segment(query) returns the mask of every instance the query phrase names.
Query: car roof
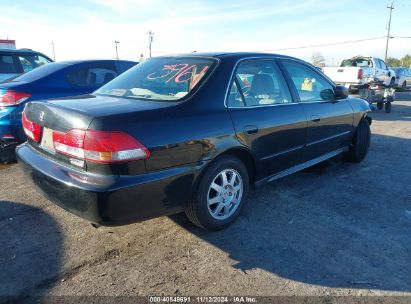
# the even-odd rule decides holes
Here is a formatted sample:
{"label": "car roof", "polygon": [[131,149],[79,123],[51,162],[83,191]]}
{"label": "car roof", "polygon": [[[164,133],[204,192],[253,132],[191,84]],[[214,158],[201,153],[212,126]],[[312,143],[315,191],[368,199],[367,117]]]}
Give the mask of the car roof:
{"label": "car roof", "polygon": [[108,59],[86,59],[84,60],[77,60],[59,61],[55,63],[58,63],[68,65],[82,64],[85,63],[110,63],[114,62],[129,63],[135,64],[138,62],[127,60]]}
{"label": "car roof", "polygon": [[162,56],[159,57],[206,57],[221,58],[239,59],[253,57],[261,58],[268,57],[277,57],[282,58],[295,59],[294,57],[283,55],[271,53],[251,52],[205,52],[199,53],[195,53],[177,54],[173,54]]}
{"label": "car roof", "polygon": [[0,48],[0,52],[18,53],[30,53],[43,54],[41,53],[40,52],[29,49],[6,49],[8,48],[4,49]]}

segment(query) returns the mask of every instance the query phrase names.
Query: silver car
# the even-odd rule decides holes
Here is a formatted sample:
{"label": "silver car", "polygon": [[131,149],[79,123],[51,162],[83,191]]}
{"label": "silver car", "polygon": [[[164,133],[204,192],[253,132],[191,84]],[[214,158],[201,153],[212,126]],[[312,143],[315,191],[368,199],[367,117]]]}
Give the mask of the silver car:
{"label": "silver car", "polygon": [[397,88],[405,91],[407,89],[411,88],[411,69],[402,67],[394,67],[392,68],[395,72],[396,77],[395,86]]}

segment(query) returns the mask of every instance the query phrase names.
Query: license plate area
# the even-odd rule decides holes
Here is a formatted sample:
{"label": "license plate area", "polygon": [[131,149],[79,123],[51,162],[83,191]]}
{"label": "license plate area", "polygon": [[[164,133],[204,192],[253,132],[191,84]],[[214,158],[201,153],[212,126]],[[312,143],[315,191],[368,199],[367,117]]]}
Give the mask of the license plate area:
{"label": "license plate area", "polygon": [[50,153],[55,154],[55,151],[53,141],[53,130],[48,128],[45,128],[44,126],[43,130],[42,139],[40,145],[40,147],[44,150],[48,151]]}

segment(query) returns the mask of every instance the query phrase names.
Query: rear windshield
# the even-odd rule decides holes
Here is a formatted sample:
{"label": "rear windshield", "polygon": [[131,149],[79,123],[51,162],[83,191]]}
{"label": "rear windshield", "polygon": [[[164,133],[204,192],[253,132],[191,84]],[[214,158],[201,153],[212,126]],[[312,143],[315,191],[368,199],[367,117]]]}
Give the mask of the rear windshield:
{"label": "rear windshield", "polygon": [[173,57],[171,58],[154,58],[139,64],[105,85],[93,93],[100,95],[105,95],[130,98],[151,100],[164,101],[177,101],[183,98],[202,82],[211,71],[217,61],[209,58],[189,57]]}
{"label": "rear windshield", "polygon": [[347,59],[342,61],[340,66],[343,67],[372,67],[372,63],[370,59],[364,58],[354,58],[352,59]]}
{"label": "rear windshield", "polygon": [[12,79],[12,81],[17,81],[32,82],[49,75],[61,69],[66,66],[65,64],[57,63],[49,63],[34,69],[19,76]]}

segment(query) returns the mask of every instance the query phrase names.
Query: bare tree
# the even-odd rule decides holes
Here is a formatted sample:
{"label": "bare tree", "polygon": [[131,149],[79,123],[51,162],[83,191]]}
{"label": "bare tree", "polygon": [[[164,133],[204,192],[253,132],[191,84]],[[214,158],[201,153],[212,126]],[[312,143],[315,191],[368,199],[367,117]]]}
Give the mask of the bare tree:
{"label": "bare tree", "polygon": [[311,57],[311,63],[316,66],[318,67],[322,67],[326,66],[326,61],[322,54],[319,52],[313,52],[313,53]]}

